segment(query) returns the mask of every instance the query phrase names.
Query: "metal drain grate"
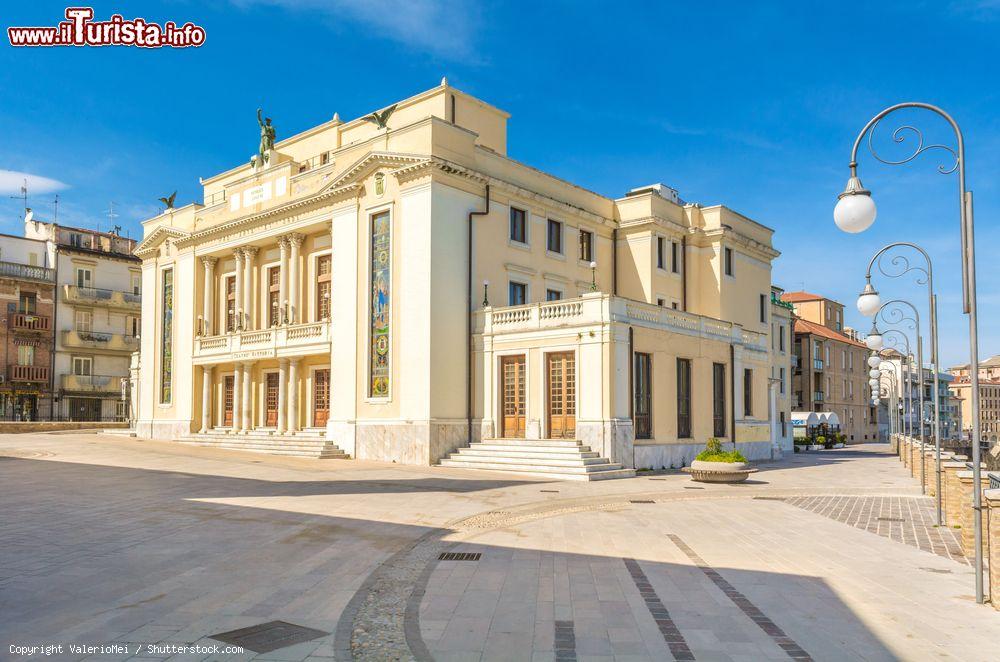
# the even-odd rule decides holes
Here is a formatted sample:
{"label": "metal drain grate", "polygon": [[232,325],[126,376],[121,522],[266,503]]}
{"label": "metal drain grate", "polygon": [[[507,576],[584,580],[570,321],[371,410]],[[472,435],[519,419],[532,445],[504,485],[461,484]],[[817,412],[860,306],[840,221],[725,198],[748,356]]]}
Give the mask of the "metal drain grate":
{"label": "metal drain grate", "polygon": [[635,504],[652,504],[656,502],[652,500],[651,500],[630,500],[630,503]]}
{"label": "metal drain grate", "polygon": [[258,653],[265,653],[325,636],[330,633],[319,630],[281,621],[272,621],[266,623],[213,635],[210,638],[243,648]]}
{"label": "metal drain grate", "polygon": [[548,490],[542,489],[544,490],[540,490],[540,492],[545,493],[559,493],[559,490]]}
{"label": "metal drain grate", "polygon": [[440,554],[438,558],[439,561],[479,561],[481,557],[481,553],[459,552],[446,552]]}
{"label": "metal drain grate", "polygon": [[878,521],[895,522],[903,522],[906,520],[902,518],[886,517],[878,517],[877,519]]}
{"label": "metal drain grate", "polygon": [[667,479],[665,478],[649,478],[649,480],[656,481],[664,481]]}

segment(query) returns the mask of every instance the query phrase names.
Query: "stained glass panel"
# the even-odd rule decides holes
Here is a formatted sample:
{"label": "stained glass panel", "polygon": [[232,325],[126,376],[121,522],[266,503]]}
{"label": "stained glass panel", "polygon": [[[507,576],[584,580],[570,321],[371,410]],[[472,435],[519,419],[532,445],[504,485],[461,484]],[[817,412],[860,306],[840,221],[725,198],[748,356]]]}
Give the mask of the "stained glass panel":
{"label": "stained glass panel", "polygon": [[389,213],[384,212],[372,217],[371,236],[371,300],[370,397],[390,397],[390,375],[389,360],[391,323],[390,319],[391,297],[391,225]]}

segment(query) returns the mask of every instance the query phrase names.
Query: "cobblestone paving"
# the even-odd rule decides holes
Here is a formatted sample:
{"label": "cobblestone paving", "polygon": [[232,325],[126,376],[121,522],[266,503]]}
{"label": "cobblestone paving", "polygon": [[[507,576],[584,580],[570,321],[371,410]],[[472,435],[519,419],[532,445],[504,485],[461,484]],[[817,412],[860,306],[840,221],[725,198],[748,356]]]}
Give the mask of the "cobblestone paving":
{"label": "cobblestone paving", "polygon": [[958,531],[944,526],[936,526],[933,499],[920,497],[856,496],[801,496],[781,498],[784,502],[837,521],[917,548],[965,564],[969,563],[962,551]]}

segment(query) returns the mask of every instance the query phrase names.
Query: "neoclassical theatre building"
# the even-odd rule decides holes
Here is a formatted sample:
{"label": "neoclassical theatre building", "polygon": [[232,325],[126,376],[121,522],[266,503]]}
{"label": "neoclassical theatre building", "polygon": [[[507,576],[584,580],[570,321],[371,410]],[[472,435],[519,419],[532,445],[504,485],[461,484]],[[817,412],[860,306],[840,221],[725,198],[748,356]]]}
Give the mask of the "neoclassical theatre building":
{"label": "neoclassical theatre building", "polygon": [[627,476],[633,468],[686,465],[712,436],[738,445],[750,458],[769,458],[791,447],[786,380],[790,371],[790,318],[771,295],[772,230],[726,207],[686,203],[664,185],[643,186],[612,200],[507,157],[505,112],[443,83],[366,117],[343,123],[339,117],[276,143],[270,120],[260,120],[261,146],[251,161],[203,180],[204,199],[148,219],[136,254],[143,260],[141,359],[136,387],[138,436],[252,449],[399,462]]}

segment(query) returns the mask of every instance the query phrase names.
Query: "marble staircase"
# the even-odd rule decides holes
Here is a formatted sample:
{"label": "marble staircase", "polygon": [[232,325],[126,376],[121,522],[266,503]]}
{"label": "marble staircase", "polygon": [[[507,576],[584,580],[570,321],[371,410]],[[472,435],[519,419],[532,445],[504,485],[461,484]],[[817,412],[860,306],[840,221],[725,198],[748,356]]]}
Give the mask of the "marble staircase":
{"label": "marble staircase", "polygon": [[523,475],[565,480],[587,481],[635,477],[635,471],[609,461],[577,440],[543,439],[487,439],[456,450],[440,462],[440,466],[458,468],[513,472]]}
{"label": "marble staircase", "polygon": [[228,430],[214,429],[207,432],[194,434],[180,438],[176,441],[186,444],[207,447],[246,451],[277,455],[313,458],[318,459],[349,459],[348,455],[334,444],[327,440],[325,430],[317,429],[305,429],[292,434],[278,435],[275,431],[258,429],[245,433],[232,433]]}

